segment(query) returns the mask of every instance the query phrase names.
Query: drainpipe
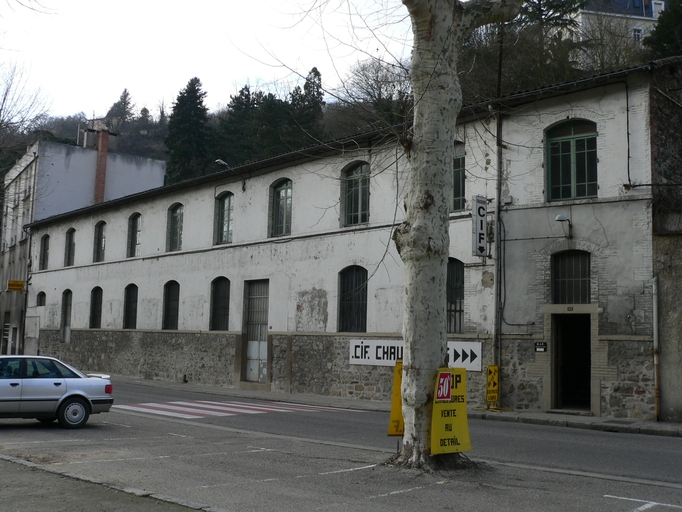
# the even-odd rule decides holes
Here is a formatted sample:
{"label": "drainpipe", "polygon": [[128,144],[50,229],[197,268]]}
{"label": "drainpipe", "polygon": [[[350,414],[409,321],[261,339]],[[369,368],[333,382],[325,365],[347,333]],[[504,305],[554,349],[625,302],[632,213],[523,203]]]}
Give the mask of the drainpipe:
{"label": "drainpipe", "polygon": [[658,307],[658,278],[656,275],[653,279],[653,285],[652,289],[653,293],[653,343],[654,361],[655,411],[655,417],[656,421],[659,421],[660,406],[660,392],[659,359],[659,330]]}
{"label": "drainpipe", "polygon": [[495,283],[496,287],[495,300],[496,304],[495,321],[495,337],[493,359],[493,364],[501,364],[502,358],[502,292],[502,269],[501,264],[502,244],[501,237],[502,233],[501,220],[503,165],[502,126],[502,114],[499,105],[496,112],[497,166],[497,176],[495,206]]}

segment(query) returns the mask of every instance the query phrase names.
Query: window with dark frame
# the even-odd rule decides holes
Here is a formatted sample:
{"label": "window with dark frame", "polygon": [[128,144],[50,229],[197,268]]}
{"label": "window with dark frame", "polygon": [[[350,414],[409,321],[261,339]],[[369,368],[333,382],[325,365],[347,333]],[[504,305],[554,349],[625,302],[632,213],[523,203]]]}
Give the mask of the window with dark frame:
{"label": "window with dark frame", "polygon": [[184,209],[182,204],[176,204],[170,208],[168,222],[168,236],[167,249],[169,252],[182,250],[182,239],[183,219]]}
{"label": "window with dark frame", "polygon": [[552,296],[554,304],[589,304],[591,300],[590,281],[590,253],[578,250],[570,250],[558,253],[552,256]]}
{"label": "window with dark frame", "polygon": [[454,157],[453,164],[453,192],[452,201],[450,205],[450,211],[452,212],[462,210],[465,208],[465,158],[464,153]]}
{"label": "window with dark frame", "polygon": [[65,247],[64,266],[66,267],[74,265],[75,259],[75,235],[76,231],[74,228],[70,228],[66,233],[65,243]]}
{"label": "window with dark frame", "polygon": [[103,262],[105,258],[105,245],[106,241],[105,236],[105,232],[106,222],[101,221],[96,224],[95,229],[94,236],[93,259],[93,263],[99,262]]}
{"label": "window with dark frame", "polygon": [[216,200],[216,229],[215,244],[225,244],[232,243],[232,223],[234,203],[234,195],[230,191],[219,196]]}
{"label": "window with dark frame", "polygon": [[461,333],[462,331],[464,292],[464,263],[454,258],[449,258],[447,268],[446,299],[447,333]]}
{"label": "window with dark frame", "polygon": [[273,190],[272,217],[272,230],[271,235],[274,237],[278,236],[291,235],[292,207],[292,180],[285,179],[278,182],[275,186]]}
{"label": "window with dark frame", "polygon": [[91,290],[90,312],[89,327],[92,329],[97,329],[101,328],[102,304],[103,296],[103,292],[101,287],[96,287]]}
{"label": "window with dark frame", "polygon": [[70,327],[72,307],[72,291],[68,289],[62,293],[62,303],[60,325],[60,341],[63,343],[70,341]]}
{"label": "window with dark frame", "polygon": [[140,249],[141,239],[141,213],[134,213],[129,217],[128,222],[127,245],[126,254],[126,258],[137,257],[141,255]]}
{"label": "window with dark frame", "polygon": [[597,174],[597,141],[596,124],[592,122],[583,120],[575,120],[555,127],[547,131],[548,157],[548,200],[552,201],[596,197],[598,189]]}
{"label": "window with dark frame", "polygon": [[229,309],[230,287],[230,281],[224,277],[219,277],[211,282],[211,307],[210,330],[218,330],[225,331],[229,330]]}
{"label": "window with dark frame", "polygon": [[46,296],[45,292],[39,292],[36,297],[36,307],[46,306]]}
{"label": "window with dark frame", "polygon": [[346,268],[339,273],[339,313],[338,332],[366,332],[367,312],[367,285],[368,275],[367,270],[359,266],[351,266]]}
{"label": "window with dark frame", "polygon": [[49,245],[50,237],[46,234],[41,237],[40,245],[39,260],[39,270],[45,270],[48,268],[49,256]]}
{"label": "window with dark frame", "polygon": [[163,318],[162,330],[178,330],[179,305],[179,295],[180,285],[175,281],[169,281],[164,286]]}
{"label": "window with dark frame", "polygon": [[365,162],[360,162],[345,172],[344,181],[344,226],[351,226],[367,223],[369,219],[370,181],[370,165]]}
{"label": "window with dark frame", "polygon": [[138,293],[138,287],[134,284],[130,284],[125,288],[124,295],[124,308],[123,329],[136,329]]}

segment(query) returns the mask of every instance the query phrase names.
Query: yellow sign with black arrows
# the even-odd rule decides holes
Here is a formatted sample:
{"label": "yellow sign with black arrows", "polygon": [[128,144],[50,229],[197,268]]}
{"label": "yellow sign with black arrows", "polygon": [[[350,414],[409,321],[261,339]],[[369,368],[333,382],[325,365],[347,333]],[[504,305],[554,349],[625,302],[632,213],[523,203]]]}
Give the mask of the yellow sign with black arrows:
{"label": "yellow sign with black arrows", "polygon": [[491,403],[495,403],[499,402],[499,365],[490,365],[487,369],[486,402]]}

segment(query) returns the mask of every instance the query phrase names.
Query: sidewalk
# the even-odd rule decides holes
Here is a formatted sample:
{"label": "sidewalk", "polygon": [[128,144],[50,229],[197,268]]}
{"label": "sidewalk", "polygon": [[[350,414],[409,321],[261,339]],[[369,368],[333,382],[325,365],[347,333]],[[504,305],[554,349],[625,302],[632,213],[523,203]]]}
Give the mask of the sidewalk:
{"label": "sidewalk", "polygon": [[[682,424],[676,423],[658,422],[624,418],[602,417],[554,411],[549,412],[531,411],[483,410],[469,408],[468,413],[469,419],[511,422],[614,432],[675,437],[682,437]],[[352,399],[318,395],[245,390],[175,382],[149,380],[124,376],[112,376],[115,397],[115,383],[122,382],[145,386],[194,391],[222,396],[286,402],[360,410],[389,412],[391,407],[390,402]]]}

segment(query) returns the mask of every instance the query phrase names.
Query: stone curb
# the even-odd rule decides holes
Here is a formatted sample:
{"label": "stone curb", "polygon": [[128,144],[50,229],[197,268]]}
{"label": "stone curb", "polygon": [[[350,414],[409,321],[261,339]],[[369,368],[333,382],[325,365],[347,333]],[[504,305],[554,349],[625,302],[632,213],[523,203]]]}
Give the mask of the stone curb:
{"label": "stone curb", "polygon": [[[650,435],[669,437],[682,437],[682,425],[675,423],[645,422],[635,421],[629,424],[617,424],[609,422],[616,421],[628,421],[626,420],[615,420],[611,418],[604,418],[584,417],[584,419],[574,419],[571,415],[567,418],[554,414],[546,414],[548,417],[526,416],[522,413],[509,412],[494,412],[496,413],[473,411],[468,412],[468,417],[472,419],[520,423],[601,431],[620,433]],[[533,413],[539,415],[545,413]]]}

